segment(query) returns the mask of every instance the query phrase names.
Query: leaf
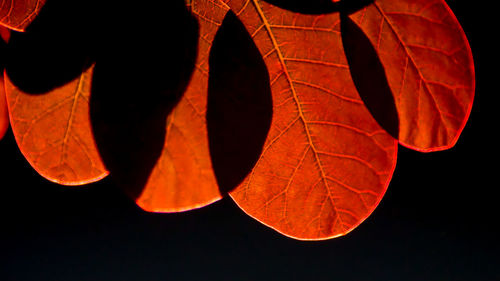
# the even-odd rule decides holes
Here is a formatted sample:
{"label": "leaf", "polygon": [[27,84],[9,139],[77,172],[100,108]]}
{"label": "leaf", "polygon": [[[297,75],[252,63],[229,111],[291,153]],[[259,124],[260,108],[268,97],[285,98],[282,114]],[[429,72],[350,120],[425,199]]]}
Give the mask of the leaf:
{"label": "leaf", "polygon": [[471,51],[463,30],[447,4],[442,0],[397,1],[385,0],[377,0],[371,5],[351,16],[369,38],[376,49],[385,69],[389,84],[393,92],[399,116],[399,140],[402,145],[421,151],[431,151],[448,149],[454,145],[465,125],[471,110],[475,88],[474,67]]}
{"label": "leaf", "polygon": [[[160,8],[157,22],[146,31],[141,31],[141,41],[133,42],[132,48],[116,46],[116,49],[123,48],[128,62],[120,62],[121,57],[117,56],[115,61],[108,61],[116,52],[112,45],[110,54],[97,59],[95,81],[91,102],[91,113],[98,146],[112,177],[143,210],[155,212],[179,212],[204,206],[220,199],[221,195],[214,174],[211,162],[205,117],[207,104],[208,70],[208,62],[210,46],[227,10],[212,1],[195,1],[191,8],[193,15],[187,10],[183,1],[168,2],[166,13]],[[111,72],[120,64],[124,70],[116,69],[122,76]],[[168,40],[162,37],[156,34],[168,34]],[[140,52],[137,56],[127,55],[131,52]],[[106,73],[112,73],[111,84],[110,77]],[[192,16],[198,17],[198,23]]]}
{"label": "leaf", "polygon": [[287,11],[258,0],[246,1],[227,1],[227,3],[243,22],[254,39],[268,67],[273,95],[273,119],[263,152],[251,173],[240,186],[229,194],[246,213],[283,234],[299,239],[324,239],[342,235],[350,231],[364,220],[376,207],[386,190],[395,166],[397,142],[378,125],[364,105],[353,84],[342,46],[339,14],[320,15],[303,15]]}
{"label": "leaf", "polygon": [[208,134],[211,161],[219,189],[224,195],[236,188],[253,168],[260,155],[270,127],[272,118],[272,95],[267,67],[257,47],[245,27],[232,11],[228,11],[216,34],[210,51],[209,64],[208,95],[206,119]]}
{"label": "leaf", "polygon": [[205,206],[218,200],[222,197],[217,184],[210,159],[210,156],[205,118],[207,100],[208,74],[208,61],[211,44],[218,28],[221,24],[227,9],[215,1],[205,0],[192,1],[191,11],[198,20],[199,30],[198,53],[194,71],[190,82],[183,96],[167,120],[165,144],[162,154],[152,172],[144,191],[136,201],[139,206],[147,211],[173,212],[184,211]]}
{"label": "leaf", "polygon": [[[143,10],[125,7],[119,13],[147,15],[149,28],[143,29],[129,22],[103,41],[106,48],[93,48],[95,43],[87,43],[92,51],[71,57],[70,67],[91,55],[92,67],[83,67],[82,75],[66,84],[68,77],[74,78],[74,69],[50,83],[21,84],[24,65],[10,62],[6,90],[13,131],[21,150],[39,173],[54,181],[70,185],[95,181],[107,174],[101,159],[111,174],[142,209],[155,212],[178,212],[204,206],[219,199],[227,192],[246,213],[288,237],[305,240],[326,239],[346,234],[368,217],[383,197],[395,168],[398,143],[424,151],[444,149],[454,144],[468,117],[473,96],[474,72],[468,44],[458,23],[443,1],[393,2],[366,0],[332,2],[316,0],[309,10],[298,1],[269,0],[272,4],[257,0],[197,0],[187,1],[192,14],[199,20],[197,27],[181,0],[167,3],[171,9]],[[57,31],[55,37],[42,41],[50,51],[63,37]],[[46,81],[38,69],[24,71],[36,82]],[[27,49],[41,38],[35,34],[33,38],[18,39]],[[159,43],[161,26],[168,26],[168,43]],[[16,54],[30,63],[29,52],[12,46]],[[228,47],[228,34],[233,34],[238,41]],[[239,80],[228,74],[230,67],[235,67],[233,75],[244,74]],[[81,32],[73,32],[73,43],[79,41]],[[248,58],[240,51],[246,47],[253,57]],[[92,137],[88,117],[89,108],[95,143]],[[445,69],[443,77],[439,76],[438,69]]]}
{"label": "leaf", "polygon": [[386,77],[384,68],[373,45],[361,29],[343,12],[341,15],[341,31],[342,41],[345,53],[352,79],[361,98],[374,119],[392,136],[397,139],[399,136],[399,120],[394,98]]}
{"label": "leaf", "polygon": [[18,31],[24,31],[27,26],[31,23],[47,0],[0,0],[0,24],[10,29]]}
{"label": "leaf", "polygon": [[40,95],[29,94],[22,91],[14,85],[6,74],[5,78],[7,99],[11,121],[12,129],[20,150],[36,171],[41,175],[51,181],[65,185],[79,185],[97,181],[108,175],[97,152],[91,130],[88,112],[88,106],[93,66],[83,72],[80,76],[63,86]]}

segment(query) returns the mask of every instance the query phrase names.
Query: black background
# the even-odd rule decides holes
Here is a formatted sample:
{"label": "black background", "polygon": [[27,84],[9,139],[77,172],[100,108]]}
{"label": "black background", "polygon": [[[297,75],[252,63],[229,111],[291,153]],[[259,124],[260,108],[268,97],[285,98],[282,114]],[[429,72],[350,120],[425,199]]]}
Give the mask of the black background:
{"label": "black background", "polygon": [[49,182],[35,173],[18,150],[10,130],[0,142],[1,209],[0,214],[0,280],[479,280],[500,280],[496,223],[498,219],[497,173],[498,165],[495,130],[498,125],[493,109],[498,89],[492,64],[497,55],[493,54],[496,33],[494,19],[487,11],[492,9],[469,1],[448,1],[467,34],[474,55],[477,81],[476,96],[471,116],[456,146],[447,151],[424,154],[400,147],[397,167],[387,193],[377,209],[363,224],[346,236],[325,241],[307,242],[293,240],[275,232],[246,215],[228,198],[201,209],[175,214],[154,214],[143,212],[108,179],[83,187],[64,187]]}

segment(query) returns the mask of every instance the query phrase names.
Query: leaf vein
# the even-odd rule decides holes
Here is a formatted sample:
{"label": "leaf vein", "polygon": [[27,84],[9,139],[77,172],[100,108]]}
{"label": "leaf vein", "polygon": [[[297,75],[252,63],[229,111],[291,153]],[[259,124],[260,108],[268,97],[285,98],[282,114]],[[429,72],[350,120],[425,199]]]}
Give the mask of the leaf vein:
{"label": "leaf vein", "polygon": [[[281,64],[285,75],[292,91],[292,94],[297,105],[298,110],[300,119],[303,123],[308,142],[314,155],[320,171],[321,175],[324,180],[327,191],[330,198],[332,198],[331,191],[326,180],[327,177],[318,154],[316,151],[311,135],[307,126],[306,119],[302,110],[298,96],[295,88],[289,73],[287,69],[286,60],[283,56],[280,49],[269,22],[268,21],[257,0],[251,0],[265,26],[270,38],[272,43],[276,49]],[[336,212],[338,220],[343,221],[337,213]],[[335,205],[332,206],[336,209]]]}

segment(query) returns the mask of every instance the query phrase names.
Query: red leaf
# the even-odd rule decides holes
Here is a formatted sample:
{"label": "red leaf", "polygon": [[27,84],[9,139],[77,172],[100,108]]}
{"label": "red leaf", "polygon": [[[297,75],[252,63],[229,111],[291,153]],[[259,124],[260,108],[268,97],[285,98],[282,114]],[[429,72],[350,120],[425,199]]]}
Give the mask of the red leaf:
{"label": "red leaf", "polygon": [[401,144],[420,151],[431,151],[447,149],[455,144],[467,120],[471,110],[475,86],[473,61],[471,51],[463,30],[452,12],[444,1],[427,0],[409,1],[377,0],[371,5],[351,16],[356,21],[373,43],[384,66],[389,84],[393,92],[399,116],[399,140]]}
{"label": "red leaf", "polygon": [[[342,235],[352,230],[370,214],[381,199],[388,185],[395,166],[397,142],[376,121],[357,92],[351,77],[350,69],[343,50],[339,14],[318,15],[303,15],[284,10],[258,0],[229,0],[224,3],[216,1],[193,1],[193,6],[202,21],[221,23],[212,18],[214,9],[203,6],[209,3],[223,10],[233,10],[252,36],[268,68],[273,96],[273,118],[269,134],[262,153],[254,168],[241,185],[229,194],[244,211],[261,222],[286,235],[299,239],[324,239]],[[415,59],[408,50],[405,57],[401,57],[389,47],[380,48],[381,44],[394,38],[383,32],[375,44],[370,30],[364,32],[375,48],[386,73],[388,89],[395,93],[395,77],[416,78],[434,91],[423,92],[430,98],[406,89],[394,98],[400,119],[399,134],[400,142],[424,151],[443,149],[454,143],[469,113],[473,94],[473,69],[468,44],[453,16],[447,30],[435,29],[429,42],[441,38],[448,40],[457,39],[458,51],[425,47],[433,52],[450,54],[452,58],[443,58],[437,55],[424,57],[413,66],[418,76],[411,76],[409,70],[398,71],[397,62],[407,65]],[[385,4],[378,2],[351,16],[364,29],[392,24],[382,9]],[[456,66],[441,78],[429,65],[436,61],[448,68],[450,63],[464,64],[463,72]],[[375,8],[385,17],[382,23],[373,24],[375,16],[367,13]],[[409,48],[423,47],[409,42],[406,37],[393,44]],[[419,113],[407,119],[407,112],[412,112],[412,94]],[[411,23],[398,23],[403,32],[410,33],[413,27]],[[442,1],[426,8],[437,6],[449,10]],[[206,31],[201,32],[209,48],[212,38],[204,36]],[[443,85],[458,90],[449,94]],[[429,103],[440,104],[431,111]],[[450,111],[459,112],[450,118]],[[453,83],[443,80],[451,77]],[[418,38],[424,38],[417,30]],[[192,86],[201,82],[194,80]]]}
{"label": "red leaf", "polygon": [[342,46],[339,14],[317,16],[303,15],[280,9],[264,2],[254,1],[227,1],[231,7],[247,27],[265,60],[270,74],[274,108],[272,125],[261,156],[254,169],[241,186],[232,192],[231,196],[246,213],[284,234],[299,239],[325,239],[345,234],[362,222],[375,208],[385,192],[395,166],[397,142],[378,125],[364,105],[352,82]]}
{"label": "red leaf", "polygon": [[[159,141],[158,152],[164,145],[159,158],[155,157],[138,195],[128,188],[126,180],[121,183],[142,209],[158,212],[177,212],[204,206],[221,198],[220,185],[238,186],[229,194],[246,213],[279,232],[296,239],[317,240],[335,237],[348,233],[369,216],[384,195],[395,167],[398,139],[401,144],[423,151],[441,150],[454,145],[470,113],[474,88],[474,69],[468,43],[456,19],[442,0],[398,1],[380,0],[356,12],[359,7],[346,9],[344,3],[332,4],[322,0],[311,10],[304,9],[297,3],[289,4],[297,11],[307,11],[317,15],[306,15],[286,10],[260,0],[193,0],[188,3],[199,22],[199,37],[198,54],[193,75],[178,104],[163,115],[145,114],[145,121],[161,116],[160,131],[167,134]],[[225,121],[220,127],[235,129],[234,120],[223,120],[227,112],[207,111],[207,94],[210,90],[233,89],[222,82],[209,83],[209,57],[216,32],[229,15],[240,27],[242,22],[253,39],[267,68],[263,81],[270,81],[273,112],[270,128],[260,156],[249,174],[222,181],[214,153],[223,153],[227,146],[212,144],[214,140],[225,140],[225,132],[215,132],[207,119]],[[13,130],[22,152],[40,173],[51,180],[65,184],[79,184],[97,180],[106,174],[95,149],[87,115],[92,67],[77,79],[44,95],[32,95],[22,92],[7,79],[7,96]],[[393,130],[381,119],[395,117],[399,128]],[[323,7],[341,11],[318,15]],[[226,166],[239,159],[228,157],[221,160]],[[380,103],[394,103],[381,108],[391,109],[380,114]],[[132,138],[143,148],[142,136]],[[228,105],[212,104],[217,109],[223,110]],[[272,0],[282,7],[288,6],[279,0]],[[368,64],[366,70],[359,70],[364,62]],[[108,131],[105,123],[99,130]],[[362,54],[356,54],[356,50],[367,50]],[[182,82],[177,88],[184,90]]]}
{"label": "red leaf", "polygon": [[0,0],[0,24],[10,29],[18,31],[24,31],[27,26],[31,23],[47,0]]}
{"label": "red leaf", "polygon": [[91,130],[88,112],[88,104],[93,66],[76,78],[63,86],[42,94],[29,94],[22,91],[15,86],[6,75],[6,90],[12,129],[20,150],[36,171],[49,180],[65,185],[79,185],[97,181],[106,176],[107,172],[104,167],[97,152]]}
{"label": "red leaf", "polygon": [[199,31],[198,54],[195,69],[189,85],[179,103],[169,116],[167,122],[165,145],[161,156],[158,160],[142,193],[136,201],[139,206],[147,211],[164,212],[177,212],[202,207],[220,199],[221,195],[213,171],[210,156],[205,117],[207,100],[208,74],[208,58],[212,40],[225,15],[227,8],[219,5],[216,1],[200,0],[192,3],[191,11],[199,19]]}

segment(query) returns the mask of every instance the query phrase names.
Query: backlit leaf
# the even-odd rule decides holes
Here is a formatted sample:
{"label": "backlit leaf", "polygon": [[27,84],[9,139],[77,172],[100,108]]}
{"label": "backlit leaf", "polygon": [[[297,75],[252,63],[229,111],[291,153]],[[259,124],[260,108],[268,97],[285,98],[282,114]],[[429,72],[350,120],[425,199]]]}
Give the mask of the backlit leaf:
{"label": "backlit leaf", "polygon": [[265,224],[286,235],[300,239],[325,239],[345,234],[362,222],[375,208],[385,192],[395,167],[397,142],[376,123],[359,96],[353,84],[343,50],[340,32],[340,18],[338,13],[318,16],[296,14],[257,0],[234,0],[226,2],[243,22],[254,39],[268,67],[273,95],[273,119],[263,152],[253,170],[241,185],[231,193],[232,197],[245,212]]}
{"label": "backlit leaf", "polygon": [[18,31],[23,31],[31,23],[47,0],[0,0],[0,24],[5,26],[10,29]]}
{"label": "backlit leaf", "polygon": [[265,62],[253,40],[243,24],[231,10],[226,15],[215,37],[210,51],[209,66],[208,100],[206,117],[212,166],[221,192],[226,194],[238,186],[253,168],[259,158],[270,127],[273,113],[272,98],[269,76]]}
{"label": "backlit leaf", "polygon": [[177,212],[202,207],[220,199],[221,195],[215,179],[211,163],[205,119],[207,99],[208,75],[208,58],[212,41],[228,9],[217,1],[203,0],[192,1],[191,11],[198,20],[200,37],[198,43],[198,53],[195,68],[189,85],[179,103],[168,117],[166,130],[165,145],[161,156],[157,162],[141,195],[136,201],[139,206],[145,210],[160,212]]}
{"label": "backlit leaf", "polygon": [[467,120],[471,110],[475,87],[474,68],[471,51],[463,30],[452,12],[443,0],[404,0],[400,1],[386,0],[377,0],[371,5],[351,16],[366,34],[376,49],[385,69],[389,84],[393,92],[399,116],[399,140],[401,144],[422,151],[430,151],[447,149],[455,144]]}
{"label": "backlit leaf", "polygon": [[[420,151],[442,150],[454,145],[470,113],[474,92],[474,69],[470,48],[459,23],[443,0],[344,0],[317,0],[308,2],[285,0],[176,0],[152,10],[149,5],[112,7],[113,12],[126,19],[132,14],[140,15],[130,21],[98,16],[88,23],[70,13],[61,13],[63,6],[44,14],[48,23],[38,19],[15,43],[10,43],[5,88],[0,84],[0,138],[8,125],[9,117],[16,140],[23,154],[41,175],[52,181],[67,185],[78,185],[96,181],[109,174],[143,210],[155,212],[180,212],[208,205],[228,193],[241,209],[257,220],[283,234],[300,240],[322,240],[343,235],[354,229],[372,213],[384,195],[395,167],[398,143]],[[0,24],[22,32],[46,1],[0,1]],[[108,33],[94,32],[103,20],[117,25]],[[69,24],[66,31],[55,27],[67,19],[80,28],[74,29]],[[81,13],[84,17],[94,9],[90,6]],[[148,22],[146,28],[136,22]],[[5,100],[10,116],[5,114]],[[46,66],[53,63],[52,72]],[[1,32],[3,39],[10,34]]]}
{"label": "backlit leaf", "polygon": [[96,149],[90,126],[88,104],[93,66],[85,71],[78,77],[65,85],[54,89],[44,94],[30,94],[23,92],[10,81],[6,74],[5,78],[7,99],[13,132],[19,147],[21,151],[32,166],[39,174],[52,181],[65,185],[79,185],[97,181],[107,175]]}

